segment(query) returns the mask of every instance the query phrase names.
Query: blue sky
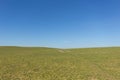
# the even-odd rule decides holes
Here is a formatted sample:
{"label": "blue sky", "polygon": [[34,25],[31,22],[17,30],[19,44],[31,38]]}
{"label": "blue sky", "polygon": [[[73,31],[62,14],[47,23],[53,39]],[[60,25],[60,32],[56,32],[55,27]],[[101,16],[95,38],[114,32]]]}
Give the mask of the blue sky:
{"label": "blue sky", "polygon": [[0,0],[0,46],[31,46],[54,47],[65,48],[86,47],[94,47],[115,46],[120,46],[120,0]]}

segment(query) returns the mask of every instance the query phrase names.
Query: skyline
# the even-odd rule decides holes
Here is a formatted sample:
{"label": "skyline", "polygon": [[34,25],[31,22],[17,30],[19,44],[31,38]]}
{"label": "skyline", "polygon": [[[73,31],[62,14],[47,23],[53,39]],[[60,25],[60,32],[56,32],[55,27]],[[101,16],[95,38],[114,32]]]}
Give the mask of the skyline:
{"label": "skyline", "polygon": [[118,0],[98,0],[100,1],[92,0],[73,0],[50,0],[44,0],[46,1],[40,0],[1,0],[0,3],[0,46],[32,46],[47,47],[68,48],[95,47],[116,46],[120,46],[120,35],[119,37],[120,31],[120,4],[119,6],[120,1]]}

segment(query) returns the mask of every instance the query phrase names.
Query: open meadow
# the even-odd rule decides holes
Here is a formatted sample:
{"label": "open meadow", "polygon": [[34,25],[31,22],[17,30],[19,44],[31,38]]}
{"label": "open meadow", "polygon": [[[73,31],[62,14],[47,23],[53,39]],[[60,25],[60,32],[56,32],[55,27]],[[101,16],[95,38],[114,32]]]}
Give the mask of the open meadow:
{"label": "open meadow", "polygon": [[0,47],[0,80],[120,80],[120,49],[119,47],[109,48],[89,48],[83,49],[85,48],[77,49],[66,49],[48,48],[39,48],[35,47],[31,48],[25,47]]}

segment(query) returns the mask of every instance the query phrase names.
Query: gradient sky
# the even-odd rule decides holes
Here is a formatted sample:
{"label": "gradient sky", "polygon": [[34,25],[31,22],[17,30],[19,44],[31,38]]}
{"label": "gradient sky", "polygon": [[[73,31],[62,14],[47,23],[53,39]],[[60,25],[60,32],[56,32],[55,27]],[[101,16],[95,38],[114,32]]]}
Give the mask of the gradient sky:
{"label": "gradient sky", "polygon": [[120,46],[120,0],[0,0],[0,46],[32,46],[53,47],[66,48],[85,47],[94,47],[115,46]]}

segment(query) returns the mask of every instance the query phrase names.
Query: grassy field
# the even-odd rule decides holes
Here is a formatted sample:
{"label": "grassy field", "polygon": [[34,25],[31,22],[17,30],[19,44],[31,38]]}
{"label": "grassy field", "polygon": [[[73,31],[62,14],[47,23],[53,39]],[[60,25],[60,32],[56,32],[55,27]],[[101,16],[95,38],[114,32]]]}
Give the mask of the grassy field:
{"label": "grassy field", "polygon": [[120,80],[120,48],[95,48],[77,49],[65,49],[47,48],[34,48],[14,47],[0,47],[0,80]]}

